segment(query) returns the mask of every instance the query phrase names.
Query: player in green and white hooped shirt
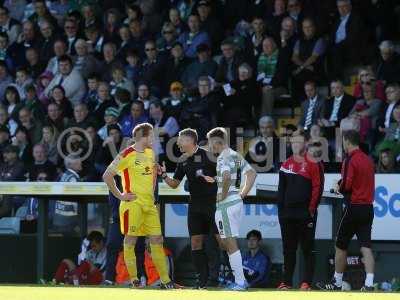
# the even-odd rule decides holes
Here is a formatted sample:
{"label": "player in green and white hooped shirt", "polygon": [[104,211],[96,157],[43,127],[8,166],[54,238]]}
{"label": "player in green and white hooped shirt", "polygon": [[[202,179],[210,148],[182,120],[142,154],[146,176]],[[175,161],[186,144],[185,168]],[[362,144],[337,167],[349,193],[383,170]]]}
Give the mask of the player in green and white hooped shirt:
{"label": "player in green and white hooped shirt", "polygon": [[[233,150],[228,145],[228,136],[225,129],[218,127],[210,131],[207,135],[209,147],[212,152],[219,155],[217,159],[217,177],[216,179],[218,184],[217,203],[215,219],[223,245],[228,253],[231,267],[235,277],[235,283],[228,288],[234,290],[247,290],[247,284],[243,273],[242,258],[236,239],[239,235],[239,229],[242,216],[243,204],[243,198],[247,196],[255,181],[256,173],[242,156]],[[241,180],[244,176],[245,181],[241,188]],[[212,182],[215,178],[207,178]]]}

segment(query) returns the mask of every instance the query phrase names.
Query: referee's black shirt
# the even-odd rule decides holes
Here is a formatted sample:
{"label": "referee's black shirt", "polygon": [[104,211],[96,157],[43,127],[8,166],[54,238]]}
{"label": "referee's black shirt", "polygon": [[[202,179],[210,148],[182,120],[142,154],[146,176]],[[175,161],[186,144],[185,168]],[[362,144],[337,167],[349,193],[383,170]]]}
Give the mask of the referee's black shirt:
{"label": "referee's black shirt", "polygon": [[198,176],[201,174],[212,177],[216,177],[216,159],[214,163],[210,158],[214,156],[208,151],[201,148],[198,148],[196,152],[192,156],[182,155],[175,171],[173,178],[180,181],[186,176],[187,177],[190,196],[189,205],[189,210],[193,211],[208,212],[214,210],[216,205],[217,183],[207,183],[202,176]]}

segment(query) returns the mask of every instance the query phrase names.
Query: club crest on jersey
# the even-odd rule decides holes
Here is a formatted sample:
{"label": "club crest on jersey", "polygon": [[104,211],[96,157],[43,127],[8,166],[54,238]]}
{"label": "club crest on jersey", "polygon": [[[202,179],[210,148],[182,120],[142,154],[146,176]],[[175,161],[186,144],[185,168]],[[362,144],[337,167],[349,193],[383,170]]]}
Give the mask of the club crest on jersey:
{"label": "club crest on jersey", "polygon": [[150,167],[146,166],[144,169],[144,173],[143,171],[142,175],[152,175],[152,172],[150,171],[152,171]]}

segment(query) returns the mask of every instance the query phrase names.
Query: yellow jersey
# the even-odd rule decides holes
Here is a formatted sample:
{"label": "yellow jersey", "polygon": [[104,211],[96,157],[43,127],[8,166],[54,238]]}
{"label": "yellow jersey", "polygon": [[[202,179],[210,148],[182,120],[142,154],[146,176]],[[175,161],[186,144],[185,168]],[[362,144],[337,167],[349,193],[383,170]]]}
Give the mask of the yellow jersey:
{"label": "yellow jersey", "polygon": [[154,204],[154,192],[157,175],[155,161],[155,156],[152,149],[145,149],[144,152],[138,152],[132,145],[120,153],[114,161],[113,164],[113,169],[121,176],[123,189],[124,193],[134,193],[139,201],[150,205]]}

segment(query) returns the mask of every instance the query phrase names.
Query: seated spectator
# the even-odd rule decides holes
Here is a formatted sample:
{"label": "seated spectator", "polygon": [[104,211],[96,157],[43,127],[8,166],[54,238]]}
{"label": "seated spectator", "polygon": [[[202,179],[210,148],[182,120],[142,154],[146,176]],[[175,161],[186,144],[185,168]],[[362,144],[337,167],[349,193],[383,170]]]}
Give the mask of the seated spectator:
{"label": "seated spectator", "polygon": [[39,24],[43,21],[45,20],[51,23],[54,27],[58,27],[57,21],[53,15],[50,12],[47,6],[46,0],[35,0],[32,2],[34,10],[34,13],[27,18],[35,24]]}
{"label": "seated spectator", "polygon": [[157,100],[152,102],[149,109],[150,121],[154,127],[155,136],[154,147],[155,153],[159,158],[159,162],[166,162],[167,168],[169,170],[176,169],[172,166],[176,167],[168,159],[168,151],[173,151],[173,148],[167,149],[167,145],[170,139],[176,135],[179,130],[179,126],[177,121],[174,117],[170,116],[165,113],[165,109],[161,102]]}
{"label": "seated spectator", "polygon": [[102,58],[103,48],[104,45],[108,39],[106,39],[100,30],[102,28],[99,28],[99,24],[95,23],[85,27],[85,35],[87,39],[86,42],[87,50],[86,48],[87,54],[96,59],[100,59]]}
{"label": "seated spectator", "polygon": [[30,110],[32,114],[34,119],[40,120],[44,120],[43,119],[45,115],[45,107],[39,100],[36,93],[36,89],[34,85],[30,84],[25,87],[25,97],[26,95],[25,103],[25,107],[26,107]]}
{"label": "seated spectator", "polygon": [[64,32],[67,39],[67,54],[71,56],[72,56],[76,55],[75,44],[80,37],[79,34],[79,25],[77,21],[73,18],[69,17],[70,18],[67,18],[64,24]]}
{"label": "seated spectator", "polygon": [[300,31],[304,18],[304,13],[301,1],[299,0],[288,0],[287,7],[287,12],[289,17],[290,17],[296,22],[295,27],[297,31]]}
{"label": "seated spectator", "polygon": [[54,76],[58,74],[59,70],[59,59],[67,54],[67,45],[64,39],[58,39],[54,41],[53,48],[53,52],[55,56],[51,58],[48,62],[46,69],[46,71],[49,71]]}
{"label": "seated spectator", "polygon": [[23,108],[23,104],[21,101],[20,95],[17,88],[13,85],[9,85],[5,90],[5,94],[4,103],[6,104],[7,108],[8,114],[12,120],[18,122],[19,111]]}
{"label": "seated spectator", "polygon": [[138,96],[136,100],[139,101],[143,102],[144,106],[144,110],[146,114],[147,115],[148,115],[150,103],[155,100],[157,100],[157,98],[153,96],[150,92],[149,85],[146,83],[143,82],[139,84],[138,89]]}
{"label": "seated spectator", "polygon": [[3,5],[9,10],[9,16],[20,22],[23,20],[24,16],[24,11],[26,6],[26,2],[25,0],[21,0],[17,1],[6,0]]}
{"label": "seated spectator", "polygon": [[394,45],[392,41],[382,41],[379,47],[380,54],[378,63],[376,69],[377,79],[383,81],[384,85],[400,82],[400,55],[395,52]]}
{"label": "seated spectator", "polygon": [[100,138],[104,141],[108,136],[108,126],[115,125],[119,126],[118,122],[119,114],[119,110],[115,107],[110,107],[106,109],[104,115],[104,123],[105,125],[99,129],[97,133]]}
{"label": "seated spectator", "polygon": [[124,24],[119,27],[118,34],[118,36],[120,41],[118,45],[117,54],[120,60],[124,60],[126,58],[127,52],[133,50],[132,48],[131,50],[131,37],[132,39],[129,28],[128,24]]}
{"label": "seated spectator", "polygon": [[100,285],[103,281],[106,262],[106,253],[107,253],[104,236],[99,231],[92,231],[82,243],[82,251],[78,257],[78,264],[76,265],[72,260],[68,259],[62,260],[57,269],[52,282],[55,284],[72,284],[76,286],[81,285]]}
{"label": "seated spectator", "polygon": [[97,90],[99,86],[100,80],[100,76],[95,73],[92,73],[87,76],[86,80],[87,84],[87,89],[88,87],[87,93],[84,99],[84,102],[88,104],[90,110],[92,111],[97,104],[98,92]]}
{"label": "seated spectator", "polygon": [[258,136],[250,141],[249,150],[245,157],[248,162],[253,166],[258,173],[265,173],[277,171],[279,168],[279,160],[280,162],[279,151],[279,139],[275,132],[275,123],[272,117],[264,116],[259,119],[258,127]]}
{"label": "seated spectator", "polygon": [[387,103],[384,104],[379,114],[379,117],[377,123],[378,129],[381,134],[384,134],[388,128],[389,128],[391,123],[394,122],[393,115],[393,111],[395,107],[400,105],[400,86],[396,83],[387,86],[386,91]]}
{"label": "seated spectator", "polygon": [[[78,225],[79,221],[78,214],[78,202],[73,202],[57,200],[55,203],[55,210],[54,214],[53,223],[56,231],[66,234],[72,234],[78,232],[79,227]],[[77,182],[82,180],[79,174],[82,170],[82,163],[80,158],[72,155],[68,155],[64,160],[65,170],[58,182]]]}
{"label": "seated spectator", "polygon": [[6,88],[13,82],[13,79],[8,72],[5,62],[0,60],[0,103],[4,103],[4,97]]}
{"label": "seated spectator", "polygon": [[273,38],[268,37],[263,40],[263,51],[258,60],[257,67],[257,80],[263,83],[262,93],[261,116],[273,114],[274,102],[279,96],[286,92],[288,83],[289,72],[288,67],[288,62],[289,58],[286,50],[278,49],[276,44]]}
{"label": "seated spectator", "polygon": [[33,161],[30,165],[28,172],[29,172],[29,180],[31,181],[35,181],[39,172],[43,171],[49,174],[53,178],[57,177],[56,176],[57,170],[56,172],[56,167],[53,163],[49,161],[46,146],[45,146],[41,144],[36,144],[33,148]]}
{"label": "seated spectator", "polygon": [[[80,10],[82,13],[84,26],[85,28],[95,24],[100,27],[101,24],[97,18],[95,5],[88,2],[82,2],[82,6],[81,6]],[[69,9],[71,9],[70,6]]]}
{"label": "seated spectator", "polygon": [[179,35],[180,35],[187,30],[187,24],[185,24],[184,20],[183,22],[181,16],[177,8],[173,7],[169,9],[168,14],[168,21],[172,23],[173,27],[174,26],[178,36]]}
{"label": "seated spectator", "polygon": [[[40,143],[45,149],[46,154],[47,152],[48,161],[57,166],[59,161],[57,144],[58,134],[53,126],[49,125],[45,125],[42,130],[42,139]],[[45,172],[51,175],[53,175],[48,172]]]}
{"label": "seated spectator", "polygon": [[57,85],[52,88],[50,95],[49,102],[52,103],[57,104],[60,110],[63,117],[67,117],[68,118],[72,117],[73,111],[72,105],[68,98],[66,98],[65,90],[61,85]]}
{"label": "seated spectator", "polygon": [[183,93],[183,86],[180,82],[176,81],[171,84],[170,89],[170,97],[162,99],[163,106],[164,104],[166,114],[173,117],[177,120],[179,120],[181,112],[186,100],[185,96]]}
{"label": "seated spectator", "polygon": [[184,32],[179,36],[178,41],[183,45],[184,49],[185,55],[190,58],[196,58],[196,49],[198,45],[202,44],[206,44],[211,46],[211,42],[209,36],[206,32],[200,30],[200,19],[198,15],[191,14],[188,19],[188,25],[189,31]]}
{"label": "seated spectator", "polygon": [[141,21],[143,18],[143,14],[141,8],[136,4],[130,3],[126,3],[125,8],[126,8],[127,18],[122,22],[125,24],[129,24],[129,22],[133,20],[137,20]]}
{"label": "seated spectator", "polygon": [[290,17],[286,17],[282,19],[281,28],[279,32],[279,35],[273,35],[275,41],[278,41],[278,45],[288,53],[287,55],[288,55],[290,59],[292,57],[293,51],[295,44],[298,39],[298,35],[296,33],[296,23],[294,19]]}
{"label": "seated spectator", "polygon": [[335,23],[331,32],[330,43],[330,70],[329,72],[332,78],[341,78],[346,67],[354,66],[360,63],[360,62],[366,47],[366,36],[362,19],[353,11],[351,1],[349,0],[337,0],[337,8],[340,16],[335,21]]}
{"label": "seated spectator", "polygon": [[331,98],[326,99],[323,105],[321,117],[318,121],[318,125],[329,130],[326,132],[329,140],[333,139],[335,135],[335,128],[339,125],[342,120],[348,116],[351,110],[354,105],[355,101],[353,97],[345,93],[343,84],[340,80],[336,80],[331,82],[330,89],[331,87]]}
{"label": "seated spectator", "polygon": [[230,90],[226,90],[222,102],[222,109],[224,112],[224,116],[222,117],[222,121],[225,126],[230,128],[230,133],[232,141],[236,140],[236,128],[240,127],[244,128],[255,124],[254,119],[260,106],[259,100],[260,96],[258,86],[254,77],[252,68],[247,63],[243,63],[238,68],[238,80],[233,80],[230,84]]}
{"label": "seated spectator", "polygon": [[8,129],[11,136],[14,136],[17,128],[18,126],[17,122],[10,118],[7,110],[4,106],[0,105],[0,126],[4,126]]}
{"label": "seated spectator", "polygon": [[396,173],[400,172],[398,163],[397,163],[393,152],[391,149],[387,148],[388,149],[382,149],[379,153],[379,159],[376,168],[376,172],[379,173]]}
{"label": "seated spectator", "polygon": [[25,56],[27,63],[26,69],[27,71],[28,76],[35,80],[42,74],[46,67],[46,65],[42,59],[39,55],[39,51],[34,48],[27,48],[25,51]]}
{"label": "seated spectator", "polygon": [[58,134],[60,133],[67,127],[68,123],[68,118],[64,117],[62,112],[58,104],[54,103],[50,103],[47,108],[47,116],[45,119],[45,124],[52,126]]}
{"label": "seated spectator", "polygon": [[255,16],[253,19],[251,24],[253,33],[248,37],[248,44],[251,45],[251,55],[255,57],[258,57],[262,52],[262,44],[265,37],[270,34],[267,30],[266,24],[261,16]]}
{"label": "seated spectator", "polygon": [[238,67],[244,62],[240,55],[232,39],[227,39],[222,42],[221,47],[222,57],[218,65],[218,68],[215,77],[216,82],[223,84],[225,83],[229,83],[233,81],[238,79]]}
{"label": "seated spectator", "polygon": [[167,90],[170,87],[171,83],[177,81],[181,81],[184,73],[187,67],[191,61],[189,58],[185,57],[183,50],[183,46],[179,42],[175,42],[171,47],[169,54],[170,54],[166,62],[165,71],[166,75],[165,82],[165,86]]}
{"label": "seated spectator", "polygon": [[46,20],[43,20],[39,25],[41,35],[43,36],[43,41],[40,49],[39,50],[39,58],[40,56],[42,62],[46,62],[47,63],[54,55],[54,43],[56,39],[56,30],[50,22]]}
{"label": "seated spectator", "polygon": [[218,46],[222,40],[224,32],[223,33],[223,28],[221,24],[214,14],[217,13],[212,11],[212,3],[208,0],[202,0],[197,3],[197,12],[199,16],[200,22],[200,30],[205,32],[209,35],[211,43],[213,46],[213,50],[218,49]]}
{"label": "seated spectator", "polygon": [[144,32],[142,22],[141,20],[131,20],[129,23],[129,27],[131,35],[131,48],[136,49],[139,51],[141,58],[143,58],[145,54],[144,48],[145,42],[146,42],[148,38],[146,34]]}
{"label": "seated spectator", "polygon": [[354,88],[353,95],[356,99],[364,97],[362,93],[365,86],[371,86],[374,88],[375,94],[375,98],[380,99],[386,101],[386,97],[384,89],[384,84],[381,80],[376,80],[371,67],[369,65],[368,67],[362,68],[359,71],[358,76],[358,80]]}
{"label": "seated spectator", "polygon": [[33,84],[33,80],[32,79],[29,75],[28,70],[24,67],[18,67],[16,71],[16,76],[15,85],[14,85],[17,89],[20,96],[22,102],[23,101],[24,102],[26,98],[25,91],[26,86]]}
{"label": "seated spectator", "polygon": [[278,33],[280,32],[282,20],[287,16],[286,11],[286,4],[284,0],[274,0],[273,4],[273,11],[266,16],[267,24],[266,24],[272,33]]}
{"label": "seated spectator", "polygon": [[102,74],[102,79],[107,82],[109,82],[112,80],[111,71],[113,67],[117,65],[121,65],[120,61],[117,57],[117,48],[115,44],[110,42],[107,42],[103,47],[102,54],[103,52],[102,62],[99,67],[99,73]]}
{"label": "seated spectator", "polygon": [[169,22],[165,22],[161,30],[161,36],[156,42],[157,49],[160,54],[165,56],[169,54],[172,48],[175,43],[177,36],[177,32],[176,34],[175,27]]}
{"label": "seated spectator", "polygon": [[130,96],[130,98],[133,98],[134,92],[134,86],[131,81],[129,81],[126,77],[125,71],[123,67],[121,66],[114,66],[111,71],[113,80],[110,82],[111,94],[113,96],[115,95],[117,88],[123,89],[129,92]]}
{"label": "seated spectator", "polygon": [[191,128],[196,130],[200,141],[204,140],[208,131],[215,126],[216,122],[216,110],[215,108],[219,106],[215,97],[211,91],[211,83],[208,77],[203,76],[199,78],[198,82],[198,86],[199,96],[193,99],[192,101],[185,104],[182,110],[179,122],[183,128]]}
{"label": "seated spectator", "polygon": [[[108,83],[106,82],[100,82],[98,85],[97,91],[97,95],[96,99],[92,102],[91,101],[88,105],[90,112],[94,115],[97,120],[101,120],[103,119],[105,110],[110,107],[118,107],[118,105],[116,99],[118,99],[118,91],[120,91],[121,90],[117,88],[116,92],[115,93],[115,99],[113,99],[110,95],[110,87]],[[127,95],[128,100],[130,95],[128,91],[123,90]]]}
{"label": "seated spectator", "polygon": [[182,81],[187,91],[189,91],[197,89],[198,81],[199,77],[208,76],[214,78],[218,68],[218,64],[212,59],[211,55],[211,51],[210,47],[206,44],[201,44],[196,47],[197,55],[197,59],[186,67],[182,74]]}
{"label": "seated spectator", "polygon": [[58,58],[58,64],[59,72],[53,79],[48,86],[45,91],[46,95],[49,96],[54,86],[60,85],[64,88],[65,92],[65,96],[74,104],[80,102],[83,98],[86,92],[86,88],[84,80],[80,73],[76,70],[73,69],[72,59],[69,56],[65,55]]}
{"label": "seated spectator", "polygon": [[132,131],[135,126],[142,123],[148,122],[148,118],[146,114],[145,115],[144,103],[140,101],[136,100],[132,102],[131,107],[131,112],[130,114],[123,117],[120,122],[121,127],[123,136],[131,138],[132,136]]}
{"label": "seated spectator", "polygon": [[74,106],[73,111],[73,117],[68,125],[68,127],[78,127],[82,129],[85,129],[90,125],[97,123],[97,119],[96,121],[90,114],[89,116],[89,111],[86,103],[78,103]]}
{"label": "seated spectator", "polygon": [[0,32],[0,61],[4,62],[4,63],[7,67],[9,71],[13,72],[15,67],[14,64],[13,60],[10,53],[9,43],[9,39],[7,33],[3,32]]}
{"label": "seated spectator", "polygon": [[122,149],[121,147],[123,140],[123,138],[120,126],[117,124],[106,125],[106,136],[103,141],[101,147],[97,152],[95,158],[95,168],[99,174],[103,174],[107,167],[113,160],[116,156]]}
{"label": "seated spectator", "polygon": [[[104,23],[103,27],[104,39],[109,40],[115,40],[117,35],[118,30],[122,20],[121,19],[121,15],[118,9],[116,8],[110,8],[105,12]],[[95,26],[98,27],[100,26]]]}
{"label": "seated spectator", "polygon": [[261,288],[266,287],[271,266],[271,262],[269,257],[260,249],[260,245],[262,240],[261,232],[257,230],[253,230],[248,232],[246,237],[247,241],[247,245],[248,251],[244,253],[242,260],[243,260],[243,264],[244,274],[246,278],[247,282],[251,288]]}
{"label": "seated spectator", "polygon": [[305,82],[312,80],[322,84],[324,77],[323,57],[325,50],[324,40],[316,35],[316,30],[314,22],[312,19],[307,18],[302,21],[302,28],[303,36],[295,44],[292,57],[292,62],[294,65],[294,71],[292,72],[294,81],[296,95],[302,95]]}
{"label": "seated spectator", "polygon": [[29,135],[29,139],[33,145],[39,143],[42,137],[42,125],[40,120],[34,120],[31,113],[29,109],[25,107],[23,107],[19,112],[19,124],[27,130]]}
{"label": "seated spectator", "polygon": [[89,74],[95,73],[97,71],[98,63],[96,59],[90,54],[88,52],[88,45],[86,41],[82,39],[78,39],[75,44],[76,55],[73,58],[73,65],[75,70],[79,71],[83,78],[86,79],[88,78]]}
{"label": "seated spectator", "polygon": [[138,83],[140,78],[141,70],[141,65],[139,53],[137,50],[133,49],[128,49],[126,52],[126,62],[125,69],[126,77],[133,82],[134,86],[137,86]]}
{"label": "seated spectator", "polygon": [[124,89],[117,88],[114,98],[116,105],[120,113],[120,118],[130,113],[130,104],[132,103],[131,100],[130,95],[128,91]]}
{"label": "seated spectator", "polygon": [[2,28],[2,32],[6,33],[9,38],[10,45],[11,44],[15,42],[16,42],[19,35],[21,31],[21,25],[19,21],[14,18],[10,16],[10,12],[8,8],[6,6],[2,6],[1,8],[0,6],[0,27]]}
{"label": "seated spectator", "polygon": [[29,138],[29,134],[27,130],[26,129],[22,127],[18,127],[15,133],[15,135],[12,139],[12,144],[18,147],[19,150],[18,155],[19,160],[23,162],[25,166],[28,166],[32,164],[32,158],[33,160],[32,151],[32,145]]}
{"label": "seated spectator", "polygon": [[44,71],[39,77],[37,81],[36,89],[38,97],[38,98],[43,105],[47,106],[49,103],[49,99],[45,93],[45,90],[46,88],[50,83],[53,78],[53,76],[51,72],[49,71]]}
{"label": "seated spectator", "polygon": [[317,87],[315,81],[309,81],[305,83],[304,88],[306,96],[306,100],[302,102],[302,114],[299,122],[297,126],[305,131],[309,130],[314,124],[317,124],[319,118],[320,118],[324,101],[324,100],[318,93]]}
{"label": "seated spectator", "polygon": [[395,141],[398,143],[400,143],[400,106],[396,106],[393,110],[392,117],[393,115],[393,122],[391,122],[385,133],[385,140],[391,141]]}

